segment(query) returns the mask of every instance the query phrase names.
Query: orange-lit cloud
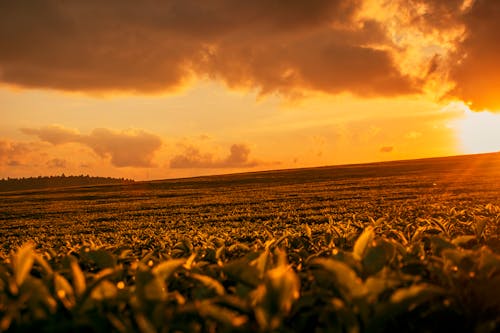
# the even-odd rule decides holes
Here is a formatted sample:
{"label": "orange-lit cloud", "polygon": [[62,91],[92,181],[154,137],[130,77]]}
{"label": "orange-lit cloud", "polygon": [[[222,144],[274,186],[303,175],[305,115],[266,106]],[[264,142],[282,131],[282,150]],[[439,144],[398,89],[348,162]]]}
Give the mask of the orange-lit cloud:
{"label": "orange-lit cloud", "polygon": [[500,110],[500,64],[497,59],[500,49],[496,32],[500,30],[500,2],[496,0],[404,0],[383,2],[375,0],[323,0],[301,1],[260,0],[248,2],[229,0],[208,0],[201,2],[174,0],[163,1],[147,0],[139,3],[128,0],[114,1],[56,1],[47,0],[34,3],[1,1],[0,10],[0,83],[28,87],[49,88],[70,91],[103,92],[121,91],[151,93],[174,90],[200,78],[216,79],[232,87],[255,89],[263,94],[276,92],[294,97],[310,90],[333,94],[348,92],[361,96],[392,96],[427,91],[440,97],[444,95],[470,103],[474,109]]}
{"label": "orange-lit cloud", "polygon": [[256,160],[250,160],[250,154],[251,150],[246,144],[232,144],[228,156],[222,159],[217,159],[212,153],[201,153],[199,149],[193,146],[187,147],[183,153],[173,157],[170,162],[170,167],[175,169],[188,168],[207,168],[211,169],[222,168],[246,168],[258,166],[260,163]]}
{"label": "orange-lit cloud", "polygon": [[68,162],[64,159],[58,158],[54,158],[46,162],[47,167],[54,169],[63,169],[68,167]]}
{"label": "orange-lit cloud", "polygon": [[103,157],[110,155],[112,164],[119,167],[131,166],[138,167],[148,167],[152,166],[152,160],[155,152],[161,147],[162,141],[158,136],[142,131],[136,131],[131,133],[127,132],[115,132],[108,129],[94,129],[91,134],[83,138],[81,142],[94,150],[99,156]]}
{"label": "orange-lit cloud", "polygon": [[21,131],[26,134],[31,135],[37,136],[40,140],[56,145],[73,142],[80,142],[81,136],[77,131],[69,129],[55,125],[51,125],[53,126],[48,126],[37,129],[31,128],[22,128]]}
{"label": "orange-lit cloud", "polygon": [[489,109],[493,111],[500,111],[500,64],[499,60],[500,48],[499,38],[500,24],[500,2],[496,0],[483,1],[475,1],[470,9],[465,11],[462,17],[462,21],[467,28],[465,39],[460,45],[456,53],[457,61],[456,66],[452,66],[451,77],[457,84],[452,93],[464,101],[471,103],[471,108],[478,110],[485,109]]}
{"label": "orange-lit cloud", "polygon": [[381,147],[379,151],[383,153],[389,153],[393,151],[394,149],[394,147],[392,146],[384,146],[382,147]]}
{"label": "orange-lit cloud", "polygon": [[149,167],[153,166],[152,160],[156,151],[161,147],[162,143],[161,139],[157,136],[153,134],[138,130],[134,131],[123,131],[119,132],[102,128],[94,129],[90,134],[86,135],[80,134],[76,131],[53,125],[36,129],[30,128],[26,128],[20,129],[23,133],[36,136],[41,140],[55,145],[59,145],[67,143],[80,143],[90,148],[99,156],[103,158],[110,157],[111,164],[117,167]]}
{"label": "orange-lit cloud", "polygon": [[35,148],[33,144],[20,142],[15,142],[8,140],[0,140],[0,164],[11,166],[17,166],[22,164],[24,160],[26,155],[34,150]]}
{"label": "orange-lit cloud", "polygon": [[407,48],[423,48],[418,57],[427,63],[422,79],[431,80],[440,75],[442,79],[432,88],[438,90],[446,86],[445,96],[452,99],[459,99],[469,104],[472,109],[477,110],[487,109],[500,112],[500,63],[498,59],[500,48],[498,41],[498,31],[500,31],[500,2],[496,0],[400,0],[397,11],[400,21],[395,28],[407,33],[394,34],[415,44]]}
{"label": "orange-lit cloud", "polygon": [[1,2],[0,10],[0,80],[5,83],[26,87],[37,87],[76,91],[113,91],[118,90],[148,92],[164,91],[174,89],[197,77],[215,78],[235,87],[257,88],[261,93],[278,92],[289,95],[299,94],[304,90],[313,90],[331,93],[349,92],[365,96],[406,94],[418,91],[415,82],[399,71],[394,63],[388,39],[380,23],[358,16],[363,0],[324,0],[300,1],[259,0],[248,2],[228,0],[212,0],[197,2],[177,0],[163,1],[149,0],[138,3],[129,0],[113,1],[68,1],[62,2],[46,0],[34,3],[14,2]]}

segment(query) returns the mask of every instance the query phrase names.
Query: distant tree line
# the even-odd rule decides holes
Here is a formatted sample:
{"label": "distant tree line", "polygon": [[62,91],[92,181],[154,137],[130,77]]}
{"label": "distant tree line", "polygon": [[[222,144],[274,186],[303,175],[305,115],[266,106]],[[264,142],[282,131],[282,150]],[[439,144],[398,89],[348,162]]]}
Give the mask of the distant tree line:
{"label": "distant tree line", "polygon": [[117,184],[133,183],[135,180],[123,178],[101,177],[97,177],[86,175],[72,176],[67,176],[64,174],[56,176],[43,176],[23,178],[4,178],[0,180],[0,191],[12,191],[36,189],[40,189],[60,187],[94,185]]}

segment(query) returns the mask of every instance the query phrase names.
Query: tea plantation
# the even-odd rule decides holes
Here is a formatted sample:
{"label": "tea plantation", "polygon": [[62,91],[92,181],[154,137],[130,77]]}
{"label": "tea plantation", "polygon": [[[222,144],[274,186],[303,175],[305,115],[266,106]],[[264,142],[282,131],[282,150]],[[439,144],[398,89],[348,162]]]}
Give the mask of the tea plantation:
{"label": "tea plantation", "polygon": [[500,326],[500,154],[480,155],[308,169],[289,170],[114,185],[90,186],[0,193],[0,332],[379,332],[499,332]]}

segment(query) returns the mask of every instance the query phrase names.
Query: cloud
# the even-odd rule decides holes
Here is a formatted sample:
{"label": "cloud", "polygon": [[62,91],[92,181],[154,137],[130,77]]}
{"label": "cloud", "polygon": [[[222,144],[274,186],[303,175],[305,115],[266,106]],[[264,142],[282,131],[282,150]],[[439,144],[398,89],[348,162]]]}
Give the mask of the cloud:
{"label": "cloud", "polygon": [[36,129],[32,128],[24,128],[20,130],[24,133],[37,136],[40,140],[48,142],[54,145],[58,145],[68,143],[80,143],[90,148],[98,155],[103,158],[110,157],[111,163],[117,167],[151,167],[154,154],[162,145],[161,139],[157,136],[141,130],[127,131],[123,131],[119,132],[103,128],[94,129],[90,134],[86,135],[81,134],[76,131],[53,125]]}
{"label": "cloud", "polygon": [[383,153],[388,153],[393,152],[394,148],[393,146],[385,146],[381,147],[379,151]]}
{"label": "cloud", "polygon": [[108,129],[94,129],[91,134],[83,138],[81,142],[93,149],[99,156],[104,157],[110,154],[112,164],[119,167],[131,166],[140,167],[147,167],[152,166],[152,160],[154,152],[160,148],[162,143],[161,139],[157,136],[143,131],[125,132],[115,132]]}
{"label": "cloud", "polygon": [[462,21],[466,27],[466,35],[465,39],[459,46],[456,53],[457,65],[452,67],[451,76],[456,85],[452,93],[464,101],[471,103],[471,108],[478,110],[489,109],[492,111],[500,111],[500,63],[497,58],[500,53],[500,44],[498,41],[498,33],[500,30],[500,2],[495,0],[483,1],[475,1],[470,10],[465,11],[462,17]]}
{"label": "cloud", "polygon": [[[427,40],[433,40],[433,45],[427,48],[427,54],[431,48],[436,51],[435,55],[430,54],[427,75],[441,75],[451,86],[445,95],[449,98],[461,100],[469,104],[472,109],[481,110],[500,111],[500,63],[498,59],[500,48],[498,41],[498,31],[500,31],[500,2],[496,0],[399,0],[399,11],[414,30],[413,37],[419,34],[424,37],[418,41],[423,44]],[[417,44],[414,40],[400,32],[400,35]]]}
{"label": "cloud", "polygon": [[7,166],[12,167],[18,167],[23,165],[20,161],[14,160],[10,160],[7,162]]}
{"label": "cloud", "polygon": [[0,140],[0,164],[6,164],[10,166],[17,166],[22,165],[22,161],[25,157],[25,156],[31,152],[35,149],[34,145],[30,143],[17,142],[13,142],[8,140]]}
{"label": "cloud", "polygon": [[202,154],[197,147],[190,146],[185,149],[184,153],[173,157],[170,162],[170,167],[175,169],[188,168],[248,168],[257,166],[261,163],[255,160],[250,160],[249,156],[251,151],[247,145],[243,144],[233,144],[230,148],[228,156],[222,159],[216,159],[212,154],[208,153]]}
{"label": "cloud", "polygon": [[391,49],[394,48],[381,24],[358,15],[364,4],[363,0],[320,0],[302,1],[258,0],[254,1],[210,0],[199,2],[176,0],[165,1],[147,0],[140,3],[131,0],[99,1],[53,1],[47,0],[29,4],[21,1],[0,2],[0,82],[26,87],[48,88],[73,91],[128,91],[149,93],[175,89],[197,78],[209,77],[225,82],[228,86],[256,89],[263,93],[277,92],[287,95],[300,94],[304,89],[333,93],[348,92],[364,96],[388,96],[418,92],[419,88],[414,81],[400,72],[395,64]]}
{"label": "cloud", "polygon": [[41,140],[56,145],[72,142],[78,142],[80,138],[80,134],[75,130],[67,129],[57,125],[52,125],[37,129],[29,128],[22,128],[20,129],[24,134],[36,136]]}
{"label": "cloud", "polygon": [[[256,89],[262,94],[277,93],[288,96],[298,96],[309,90],[335,94],[346,92],[361,96],[390,96],[426,92],[470,102],[473,109],[500,110],[500,62],[496,61],[500,50],[497,34],[500,29],[500,2],[495,0],[410,0],[388,1],[354,0],[258,0],[254,1],[212,0],[197,2],[178,0],[146,0],[138,4],[130,0],[96,1],[59,1],[46,0],[28,4],[22,1],[1,1],[0,9],[0,83],[29,87],[56,89],[70,91],[103,92],[123,91],[149,93],[172,91],[200,79],[208,78],[221,81],[230,87]],[[370,12],[370,6],[378,9]]]}
{"label": "cloud", "polygon": [[47,161],[46,165],[50,168],[66,168],[68,163],[67,162],[65,159],[55,158],[48,161]]}

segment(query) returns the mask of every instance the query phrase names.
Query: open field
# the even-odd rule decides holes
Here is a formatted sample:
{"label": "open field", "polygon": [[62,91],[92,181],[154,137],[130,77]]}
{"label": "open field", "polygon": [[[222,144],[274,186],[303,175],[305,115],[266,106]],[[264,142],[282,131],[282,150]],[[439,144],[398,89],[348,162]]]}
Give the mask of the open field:
{"label": "open field", "polygon": [[[213,228],[217,228],[217,236],[228,240],[241,238],[248,241],[267,238],[264,229],[280,235],[286,230],[300,228],[304,223],[319,233],[330,218],[339,223],[352,220],[360,225],[367,223],[370,217],[376,220],[382,217],[405,228],[421,218],[457,218],[450,210],[465,211],[458,219],[469,223],[475,210],[482,210],[486,204],[500,205],[500,154],[482,155],[411,161],[256,173],[139,183],[121,186],[103,186],[6,193],[0,193],[0,234],[2,250],[6,252],[28,240],[34,240],[40,244],[50,244],[56,248],[64,247],[68,241],[72,244],[92,241],[102,244],[124,243],[139,248],[147,247],[156,248],[170,241],[174,242],[185,237],[195,241],[197,234],[213,234]],[[452,226],[457,233],[468,227],[466,223]],[[487,232],[498,235],[498,226],[490,225]]]}
{"label": "open field", "polygon": [[[500,252],[500,154],[481,155],[308,169],[290,170],[139,183],[0,193],[0,240],[3,265],[0,274],[0,315],[4,314],[0,329],[23,330],[40,321],[48,330],[125,331],[303,331],[310,327],[327,332],[334,330],[375,332],[387,330],[420,331],[434,326],[446,330],[450,324],[458,331],[492,332],[499,328]],[[23,287],[30,290],[30,280],[47,293],[36,302],[20,301]],[[15,249],[29,241],[34,242],[34,248],[30,245]]]}

